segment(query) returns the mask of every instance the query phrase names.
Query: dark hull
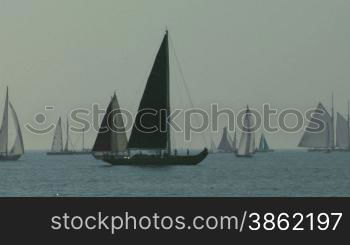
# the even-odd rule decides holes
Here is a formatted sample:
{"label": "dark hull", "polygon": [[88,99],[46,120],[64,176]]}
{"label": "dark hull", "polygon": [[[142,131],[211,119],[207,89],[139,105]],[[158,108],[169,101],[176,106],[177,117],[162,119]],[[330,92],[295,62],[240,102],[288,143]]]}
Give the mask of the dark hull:
{"label": "dark hull", "polygon": [[112,165],[132,165],[136,166],[141,165],[157,165],[161,166],[170,165],[197,165],[207,157],[208,153],[207,149],[204,150],[204,151],[197,155],[193,156],[165,156],[163,157],[153,156],[137,155],[130,158],[119,158],[112,156],[106,156],[102,157],[102,160]]}
{"label": "dark hull", "polygon": [[327,152],[331,150],[325,149],[308,149],[308,152]]}
{"label": "dark hull", "polygon": [[0,155],[0,161],[15,161],[20,160],[18,159],[22,156],[20,155]]}
{"label": "dark hull", "polygon": [[252,158],[253,156],[253,154],[245,155],[240,155],[236,154],[236,157],[241,158]]}
{"label": "dark hull", "polygon": [[235,153],[236,157],[241,158],[251,158],[252,157],[257,153],[255,152],[251,153],[247,153],[246,155],[241,155],[237,153],[236,154]]}
{"label": "dark hull", "polygon": [[91,152],[47,152],[47,155],[53,156],[66,155],[91,155]]}
{"label": "dark hull", "polygon": [[350,150],[348,149],[336,149],[333,151],[340,152],[350,152]]}
{"label": "dark hull", "polygon": [[266,151],[257,151],[257,153],[265,153],[274,152],[274,150],[270,150]]}

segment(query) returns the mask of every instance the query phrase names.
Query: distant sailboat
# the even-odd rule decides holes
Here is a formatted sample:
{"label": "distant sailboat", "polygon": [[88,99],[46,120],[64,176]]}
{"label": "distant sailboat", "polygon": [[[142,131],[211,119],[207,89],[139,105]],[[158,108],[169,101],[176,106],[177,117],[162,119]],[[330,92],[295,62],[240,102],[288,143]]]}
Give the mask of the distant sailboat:
{"label": "distant sailboat", "polygon": [[232,140],[230,140],[230,136],[229,138],[227,127],[226,126],[223,130],[223,134],[219,145],[218,148],[219,152],[224,153],[229,153],[233,152],[232,145]]}
{"label": "distant sailboat", "polygon": [[[9,88],[7,88],[3,118],[2,125],[0,131],[0,161],[14,161],[19,159],[24,153],[24,146],[23,139],[18,118],[14,108],[12,104],[9,102],[8,89]],[[10,151],[8,147],[9,143],[9,109],[10,109],[14,122],[15,130],[16,134],[15,141]]]}
{"label": "distant sailboat", "polygon": [[274,150],[271,150],[264,135],[265,134],[262,134],[260,140],[258,151],[258,152],[263,153],[267,152],[271,152]]}
{"label": "distant sailboat", "polygon": [[212,140],[214,139],[211,139],[211,143],[210,147],[209,154],[213,154],[217,153],[217,149],[214,141]]}
{"label": "distant sailboat", "polygon": [[232,152],[235,153],[237,152],[237,135],[235,130],[233,141],[230,137],[230,140],[232,148]]}
{"label": "distant sailboat", "polygon": [[249,107],[248,106],[245,114],[244,117],[244,129],[242,132],[240,140],[238,149],[236,153],[237,158],[238,157],[252,157],[255,152],[255,134],[253,131],[253,122],[252,115],[251,115]]}
{"label": "distant sailboat", "polygon": [[[333,118],[328,112],[322,104],[323,103],[319,103],[314,113],[312,114],[310,122],[305,132],[304,133],[298,146],[301,147],[309,148],[309,151],[324,151],[328,152],[334,150],[335,146],[334,145],[334,135]],[[315,131],[314,127],[320,123],[321,121],[324,127]]]}
{"label": "distant sailboat", "polygon": [[[205,148],[202,152],[197,155],[190,155],[188,150],[187,155],[183,156],[177,155],[177,150],[172,156],[171,135],[170,129],[168,126],[170,122],[169,115],[171,114],[170,99],[170,78],[169,55],[169,49],[168,30],[166,32],[158,52],[150,74],[147,83],[139,108],[131,135],[127,146],[128,152],[128,156],[122,156],[110,154],[102,157],[103,161],[113,165],[143,165],[147,164],[154,165],[196,165],[206,158],[209,151]],[[100,144],[110,144],[108,138]],[[133,155],[129,154],[131,150],[139,153]],[[150,109],[153,113],[157,111],[156,115],[149,115]],[[145,150],[147,153],[143,154]]]}
{"label": "distant sailboat", "polygon": [[102,159],[106,155],[112,155],[110,154],[119,155],[124,155],[127,151],[127,146],[128,142],[123,119],[122,115],[120,113],[120,107],[115,93],[108,106],[102,122],[92,151],[94,157],[98,159]]}
{"label": "distant sailboat", "polygon": [[69,149],[70,136],[69,131],[69,122],[67,118],[66,140],[64,148],[63,145],[63,138],[61,117],[60,117],[57,123],[56,128],[55,130],[52,144],[51,149],[47,154],[48,155],[87,155],[92,153],[86,149],[85,150],[84,141],[84,130],[83,133],[83,142],[82,151],[72,150],[74,149]]}
{"label": "distant sailboat", "polygon": [[350,151],[350,105],[348,102],[348,115],[346,120],[340,113],[337,113],[336,133],[336,147],[338,151]]}

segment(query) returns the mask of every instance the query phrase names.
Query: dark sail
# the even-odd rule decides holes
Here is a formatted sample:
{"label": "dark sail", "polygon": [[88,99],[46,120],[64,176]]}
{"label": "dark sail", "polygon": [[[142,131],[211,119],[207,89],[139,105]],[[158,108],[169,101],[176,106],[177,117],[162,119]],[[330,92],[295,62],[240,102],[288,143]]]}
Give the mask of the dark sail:
{"label": "dark sail", "polygon": [[169,93],[169,61],[168,38],[168,34],[166,33],[157,55],[151,72],[141,101],[133,128],[128,146],[131,149],[170,149],[170,134],[168,128],[168,123],[167,119],[170,112]]}
{"label": "dark sail", "polygon": [[232,146],[229,140],[228,136],[228,132],[226,127],[225,126],[223,133],[222,138],[218,147],[218,149],[224,152],[232,152],[233,150],[232,151]]}
{"label": "dark sail", "polygon": [[112,105],[113,101],[112,99],[107,109],[106,114],[105,114],[102,122],[92,151],[95,152],[110,152],[111,150],[111,138],[112,132],[109,126],[113,122],[108,122],[111,121],[111,117],[109,116],[112,110]]}
{"label": "dark sail", "polygon": [[119,104],[115,93],[108,107],[105,115],[101,124],[98,135],[93,148],[93,152],[112,152],[116,153],[121,152],[125,152],[127,145],[127,138],[124,125],[123,117],[122,117]]}

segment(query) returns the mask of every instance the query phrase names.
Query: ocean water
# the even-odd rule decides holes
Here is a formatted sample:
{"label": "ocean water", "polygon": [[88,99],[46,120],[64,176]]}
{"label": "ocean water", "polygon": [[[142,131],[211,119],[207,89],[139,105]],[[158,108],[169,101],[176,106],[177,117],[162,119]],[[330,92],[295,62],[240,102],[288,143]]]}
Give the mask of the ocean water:
{"label": "ocean water", "polygon": [[68,197],[72,196],[77,197],[127,197],[131,196],[152,197],[252,197],[266,196],[287,197],[330,197],[350,196],[350,154],[342,152],[327,154],[319,152],[312,153],[300,151],[278,151],[271,153],[264,153],[258,154],[253,158],[237,158],[231,154],[217,154],[211,155],[198,166],[176,166],[156,167],[110,166],[89,156],[48,156],[42,152],[27,152],[19,162],[0,162],[0,197],[53,197],[57,196]]}

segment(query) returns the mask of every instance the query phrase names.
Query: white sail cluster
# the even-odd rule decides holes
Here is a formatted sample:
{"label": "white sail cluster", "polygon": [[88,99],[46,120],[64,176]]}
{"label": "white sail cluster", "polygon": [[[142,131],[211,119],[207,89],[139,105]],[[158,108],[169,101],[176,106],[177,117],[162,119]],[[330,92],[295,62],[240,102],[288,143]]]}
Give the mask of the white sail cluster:
{"label": "white sail cluster", "polygon": [[[334,118],[325,108],[320,102],[317,108],[312,115],[310,122],[299,144],[299,147],[305,147],[313,149],[318,149],[330,151],[331,150],[350,150],[350,133],[349,129],[350,125],[349,118],[347,119],[339,113],[337,113],[336,127],[334,127]],[[320,128],[315,128],[317,126]],[[332,110],[333,113],[333,107]],[[318,126],[321,125],[321,127]]]}

